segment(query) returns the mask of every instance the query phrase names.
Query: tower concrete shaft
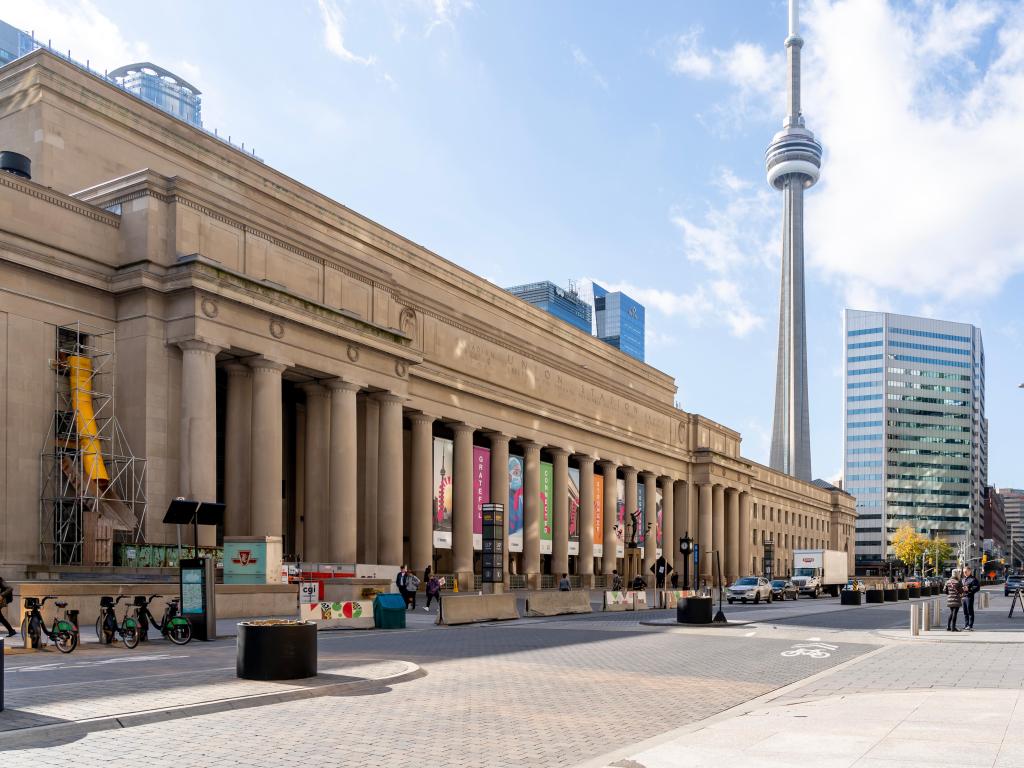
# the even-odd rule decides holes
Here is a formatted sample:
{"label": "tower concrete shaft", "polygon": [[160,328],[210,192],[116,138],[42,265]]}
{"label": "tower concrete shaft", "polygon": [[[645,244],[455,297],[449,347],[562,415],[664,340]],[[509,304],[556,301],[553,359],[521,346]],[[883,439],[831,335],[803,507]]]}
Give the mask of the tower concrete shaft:
{"label": "tower concrete shaft", "polygon": [[779,336],[774,414],[770,462],[772,468],[807,481],[811,480],[804,272],[803,202],[804,191],[818,180],[822,152],[821,146],[805,126],[801,108],[801,52],[803,41],[799,34],[798,0],[789,0],[789,33],[785,42],[788,64],[788,113],[782,130],[774,136],[766,152],[766,169],[769,183],[784,194]]}

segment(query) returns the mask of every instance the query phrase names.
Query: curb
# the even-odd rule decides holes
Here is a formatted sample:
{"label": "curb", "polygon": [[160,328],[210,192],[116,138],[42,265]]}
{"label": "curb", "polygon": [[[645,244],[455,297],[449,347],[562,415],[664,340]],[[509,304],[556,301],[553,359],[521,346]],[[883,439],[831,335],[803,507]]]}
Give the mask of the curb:
{"label": "curb", "polygon": [[133,727],[203,715],[342,694],[356,694],[377,692],[384,687],[425,677],[427,672],[414,662],[402,662],[406,668],[400,672],[381,678],[350,681],[280,692],[259,694],[179,706],[73,721],[21,728],[0,733],[0,751],[31,746],[35,741],[48,740],[74,741],[94,732]]}

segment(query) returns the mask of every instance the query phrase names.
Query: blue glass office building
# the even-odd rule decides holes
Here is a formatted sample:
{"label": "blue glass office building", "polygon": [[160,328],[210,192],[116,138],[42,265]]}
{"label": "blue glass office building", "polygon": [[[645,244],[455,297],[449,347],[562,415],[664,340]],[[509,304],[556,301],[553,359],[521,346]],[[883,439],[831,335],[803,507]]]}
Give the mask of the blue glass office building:
{"label": "blue glass office building", "polygon": [[31,36],[0,20],[0,67],[34,50],[37,46]]}
{"label": "blue glass office building", "polygon": [[593,283],[594,305],[596,320],[596,334],[599,338],[642,362],[645,355],[645,309],[641,304],[621,292],[610,292],[597,283]]}
{"label": "blue glass office building", "polygon": [[109,78],[140,98],[186,122],[202,128],[200,91],[195,87],[170,71],[149,62],[140,62],[115,69],[108,74]]}
{"label": "blue glass office building", "polygon": [[588,302],[582,299],[574,289],[564,289],[548,281],[534,283],[510,287],[505,289],[510,293],[589,334],[592,329],[592,309]]}

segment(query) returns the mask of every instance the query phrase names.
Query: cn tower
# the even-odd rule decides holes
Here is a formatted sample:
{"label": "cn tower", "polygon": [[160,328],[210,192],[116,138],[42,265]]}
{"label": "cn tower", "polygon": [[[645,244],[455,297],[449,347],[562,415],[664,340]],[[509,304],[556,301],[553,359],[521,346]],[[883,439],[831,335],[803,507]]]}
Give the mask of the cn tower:
{"label": "cn tower", "polygon": [[811,480],[807,371],[807,354],[804,274],[804,191],[818,181],[822,155],[821,145],[806,127],[801,110],[801,52],[803,41],[799,34],[799,0],[789,0],[789,32],[785,41],[788,63],[788,113],[781,131],[777,133],[766,151],[766,169],[769,184],[784,194],[779,336],[774,414],[770,462],[772,468],[806,481]]}

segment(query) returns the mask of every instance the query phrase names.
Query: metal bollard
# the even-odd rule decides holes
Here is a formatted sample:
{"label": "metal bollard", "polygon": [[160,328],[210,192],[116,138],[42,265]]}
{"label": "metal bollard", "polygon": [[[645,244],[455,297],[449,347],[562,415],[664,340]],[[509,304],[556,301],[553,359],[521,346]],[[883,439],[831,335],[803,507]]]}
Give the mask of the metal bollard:
{"label": "metal bollard", "polygon": [[990,595],[986,592],[982,592],[982,605],[981,607],[985,609],[989,608],[989,601]]}
{"label": "metal bollard", "polygon": [[910,603],[910,627],[912,636],[917,636],[920,634],[919,615],[919,605],[915,603]]}
{"label": "metal bollard", "polygon": [[932,614],[933,622],[932,626],[935,628],[941,627],[942,615],[941,599],[938,596],[933,599],[933,610]]}
{"label": "metal bollard", "polygon": [[930,631],[932,627],[932,606],[931,601],[924,601],[921,606],[923,610],[922,614],[921,627],[923,631]]}

